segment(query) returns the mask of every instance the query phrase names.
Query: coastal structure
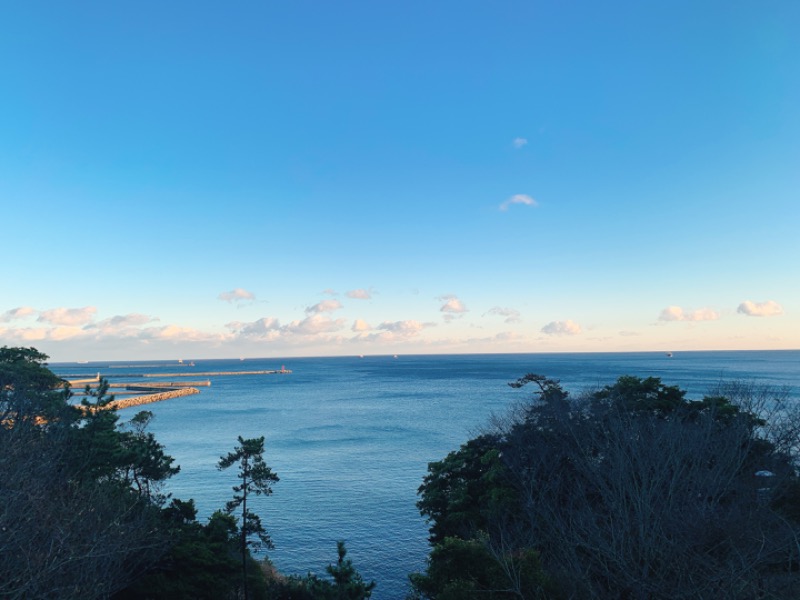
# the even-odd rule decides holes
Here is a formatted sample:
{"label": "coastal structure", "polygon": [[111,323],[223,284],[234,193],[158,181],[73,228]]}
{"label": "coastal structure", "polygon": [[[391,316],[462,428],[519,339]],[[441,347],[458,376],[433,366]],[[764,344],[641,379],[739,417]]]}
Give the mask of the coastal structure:
{"label": "coastal structure", "polygon": [[[198,387],[208,387],[212,384],[209,378],[203,381],[173,381],[129,382],[109,383],[108,388],[122,391],[115,391],[114,394],[142,393],[132,397],[112,401],[94,410],[122,409],[201,393]],[[282,365],[280,370],[236,371],[165,373],[146,373],[117,375],[113,376],[134,379],[198,377],[223,376],[290,374],[292,371],[287,369]],[[84,397],[92,395],[103,378],[98,371],[96,377],[65,380],[65,384],[75,389],[75,395]],[[79,386],[85,386],[79,391]]]}

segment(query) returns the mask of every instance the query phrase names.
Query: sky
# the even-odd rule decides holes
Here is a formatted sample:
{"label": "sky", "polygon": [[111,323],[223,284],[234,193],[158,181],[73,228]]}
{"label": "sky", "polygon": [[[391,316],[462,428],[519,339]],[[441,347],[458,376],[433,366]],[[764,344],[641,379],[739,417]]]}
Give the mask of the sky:
{"label": "sky", "polygon": [[418,353],[671,351],[800,348],[800,3],[795,0],[549,1],[240,1],[104,2],[30,0],[3,4],[0,26],[0,218],[5,258],[0,279],[0,346],[35,346],[56,361],[276,357]]}

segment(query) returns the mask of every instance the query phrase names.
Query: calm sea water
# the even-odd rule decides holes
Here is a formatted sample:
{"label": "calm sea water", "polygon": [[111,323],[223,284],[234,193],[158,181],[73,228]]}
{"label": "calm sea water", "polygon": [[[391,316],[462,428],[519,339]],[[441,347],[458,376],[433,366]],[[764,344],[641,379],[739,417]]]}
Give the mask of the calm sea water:
{"label": "calm sea water", "polygon": [[[219,457],[234,448],[238,436],[266,438],[265,459],[281,479],[270,497],[260,497],[250,504],[261,516],[277,547],[268,556],[285,573],[323,572],[325,566],[336,559],[336,540],[345,539],[350,557],[365,578],[379,582],[373,596],[378,599],[402,599],[407,591],[407,573],[423,569],[428,550],[426,524],[415,509],[416,493],[429,462],[439,460],[472,436],[493,413],[503,413],[514,401],[524,399],[530,391],[513,389],[505,385],[530,371],[558,379],[573,393],[611,383],[622,374],[661,377],[665,383],[682,387],[695,399],[721,382],[736,380],[792,387],[795,397],[800,389],[800,351],[761,351],[757,352],[687,352],[668,357],[663,353],[553,354],[386,356],[195,361],[194,366],[177,367],[175,362],[58,364],[50,365],[58,373],[75,375],[100,373],[121,382],[138,373],[172,372],[241,371],[287,368],[293,373],[284,375],[215,376],[201,394],[146,406],[155,416],[151,429],[181,467],[181,473],[170,481],[167,490],[180,499],[195,498],[201,519],[225,505],[235,481],[234,467],[222,473],[215,469]],[[119,411],[123,420],[132,417],[138,408]]]}

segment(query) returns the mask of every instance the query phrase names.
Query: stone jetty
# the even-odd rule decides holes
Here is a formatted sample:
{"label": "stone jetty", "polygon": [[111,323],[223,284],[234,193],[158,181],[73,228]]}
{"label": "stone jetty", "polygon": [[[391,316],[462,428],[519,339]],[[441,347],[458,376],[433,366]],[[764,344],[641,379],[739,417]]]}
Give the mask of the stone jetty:
{"label": "stone jetty", "polygon": [[199,394],[200,392],[197,388],[191,387],[184,387],[176,389],[171,389],[155,393],[151,393],[118,400],[114,400],[98,408],[78,406],[80,409],[89,411],[100,410],[122,409],[133,407],[191,395]]}
{"label": "stone jetty", "polygon": [[158,402],[170,399],[192,395],[199,394],[201,391],[193,387],[184,387],[176,389],[172,389],[164,391],[112,401],[103,408],[110,409],[120,409],[152,403]]}
{"label": "stone jetty", "polygon": [[[175,373],[154,373],[135,375],[137,377],[155,378],[156,377],[198,377],[221,376],[259,375],[286,374],[292,374],[291,370],[283,368],[279,370],[242,371],[197,372]],[[130,377],[134,377],[132,374]]]}
{"label": "stone jetty", "polygon": [[210,387],[211,383],[209,379],[204,381],[170,382],[158,382],[136,383],[110,383],[108,388],[122,388],[127,390],[140,391],[146,391],[150,390],[157,391],[166,388],[195,387]]}
{"label": "stone jetty", "polygon": [[[124,390],[116,393],[127,394],[141,392],[144,394],[111,401],[99,409],[122,409],[200,393],[198,387],[208,387],[212,382],[208,379],[200,381],[160,381],[109,383],[109,388]],[[280,370],[236,371],[195,372],[163,373],[147,373],[116,375],[113,377],[124,377],[130,379],[149,379],[153,378],[168,379],[191,377],[204,377],[289,374],[293,372],[282,366]],[[95,377],[70,380],[66,383],[75,389],[76,396],[86,395],[81,393],[79,385],[94,389],[91,384],[96,384],[109,376],[101,376],[99,372]]]}

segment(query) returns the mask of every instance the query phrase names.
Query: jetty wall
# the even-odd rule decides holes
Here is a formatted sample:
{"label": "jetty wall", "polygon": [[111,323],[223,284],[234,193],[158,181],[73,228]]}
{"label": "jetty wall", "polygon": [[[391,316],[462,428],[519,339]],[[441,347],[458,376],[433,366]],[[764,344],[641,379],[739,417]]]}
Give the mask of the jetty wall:
{"label": "jetty wall", "polygon": [[137,375],[137,376],[150,378],[153,377],[188,377],[199,376],[203,377],[216,376],[260,375],[279,374],[289,374],[293,372],[288,369],[280,369],[277,370],[243,371],[228,371],[206,372],[171,373],[153,373]]}
{"label": "jetty wall", "polygon": [[210,387],[211,383],[209,379],[204,381],[165,382],[128,383],[113,383],[109,384],[109,388],[117,389],[122,388],[129,390],[147,391],[150,390],[158,391],[160,389],[168,389],[184,387]]}
{"label": "jetty wall", "polygon": [[122,409],[166,400],[174,398],[198,394],[201,392],[197,389],[192,387],[182,387],[184,388],[175,389],[162,392],[138,396],[130,398],[115,400],[109,403],[103,408],[112,409]]}

